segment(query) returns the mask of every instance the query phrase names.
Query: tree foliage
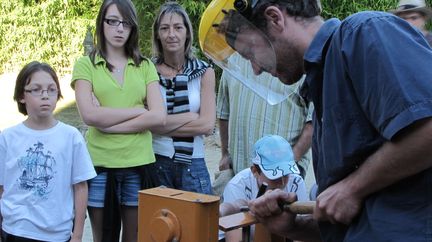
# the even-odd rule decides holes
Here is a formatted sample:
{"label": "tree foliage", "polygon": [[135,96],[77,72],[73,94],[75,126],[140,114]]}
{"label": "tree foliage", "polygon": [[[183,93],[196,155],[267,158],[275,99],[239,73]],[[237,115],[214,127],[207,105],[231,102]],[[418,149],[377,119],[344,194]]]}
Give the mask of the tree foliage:
{"label": "tree foliage", "polygon": [[59,70],[69,70],[71,65],[78,56],[82,54],[82,36],[85,34],[86,26],[93,22],[94,14],[98,7],[100,1],[94,0],[17,0],[13,1],[7,0],[0,0],[0,72],[17,71],[25,64],[33,60],[43,61],[47,62]]}
{"label": "tree foliage", "polygon": [[[74,62],[84,51],[83,42],[89,25],[94,30],[95,19],[102,0],[0,0],[0,73],[19,70],[25,64],[33,60],[45,61],[52,65],[62,74],[70,72]],[[323,17],[328,18],[333,17],[344,18],[353,13],[366,10],[386,10],[395,8],[398,0],[321,0],[323,7]],[[145,55],[151,55],[151,27],[158,8],[166,0],[134,0],[139,16],[141,40],[140,44]],[[193,24],[195,35],[195,41],[194,46],[198,49],[198,44],[197,32],[201,14],[211,0],[178,0],[186,9],[189,14]],[[425,1],[431,6],[432,0]]]}
{"label": "tree foliage", "polygon": [[357,12],[369,10],[386,11],[393,9],[397,6],[398,0],[321,0],[323,9],[322,14],[324,18],[328,18],[335,17],[343,19],[352,14]]}

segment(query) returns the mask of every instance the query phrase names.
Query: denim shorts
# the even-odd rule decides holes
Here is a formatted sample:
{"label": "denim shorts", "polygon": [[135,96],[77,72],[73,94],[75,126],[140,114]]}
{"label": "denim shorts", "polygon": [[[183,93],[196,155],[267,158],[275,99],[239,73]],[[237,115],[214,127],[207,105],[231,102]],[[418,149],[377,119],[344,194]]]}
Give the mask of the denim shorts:
{"label": "denim shorts", "polygon": [[[131,206],[138,206],[138,191],[140,190],[141,182],[141,178],[139,174],[135,171],[131,170],[122,170],[120,171],[114,171],[117,186],[116,188],[118,200],[120,205]],[[105,172],[100,173],[94,178],[88,181],[88,206],[91,207],[103,208],[104,206],[106,184],[107,178],[107,173]]]}
{"label": "denim shorts", "polygon": [[156,164],[158,177],[161,185],[171,188],[182,190],[206,194],[212,194],[211,184],[210,177],[204,158],[196,158],[192,159],[192,163],[189,165],[181,163],[176,163],[171,158],[164,156],[156,155]]}

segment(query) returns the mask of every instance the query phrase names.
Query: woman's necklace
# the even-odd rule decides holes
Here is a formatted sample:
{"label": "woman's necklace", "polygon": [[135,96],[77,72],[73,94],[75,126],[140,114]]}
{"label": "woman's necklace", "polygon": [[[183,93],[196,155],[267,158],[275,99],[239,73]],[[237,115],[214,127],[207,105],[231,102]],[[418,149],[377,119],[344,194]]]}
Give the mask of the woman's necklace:
{"label": "woman's necklace", "polygon": [[183,68],[183,63],[180,67],[176,67],[165,62],[163,62],[163,64],[175,71],[177,72],[175,73],[179,73]]}
{"label": "woman's necklace", "polygon": [[112,69],[112,73],[117,74],[121,73],[122,72],[122,68],[117,68],[113,67]]}

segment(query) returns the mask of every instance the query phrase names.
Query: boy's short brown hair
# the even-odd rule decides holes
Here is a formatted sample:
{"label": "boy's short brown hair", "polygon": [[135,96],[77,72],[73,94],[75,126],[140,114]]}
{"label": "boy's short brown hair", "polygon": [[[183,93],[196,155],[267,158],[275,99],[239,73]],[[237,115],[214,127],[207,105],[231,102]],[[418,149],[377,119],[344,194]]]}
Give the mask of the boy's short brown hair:
{"label": "boy's short brown hair", "polygon": [[57,100],[63,97],[62,96],[60,87],[59,80],[55,71],[50,65],[36,61],[32,61],[24,66],[17,76],[16,81],[13,99],[17,102],[19,112],[25,115],[27,115],[26,105],[20,101],[24,98],[24,87],[30,83],[33,74],[39,71],[43,71],[49,74],[53,79],[56,84],[58,91]]}

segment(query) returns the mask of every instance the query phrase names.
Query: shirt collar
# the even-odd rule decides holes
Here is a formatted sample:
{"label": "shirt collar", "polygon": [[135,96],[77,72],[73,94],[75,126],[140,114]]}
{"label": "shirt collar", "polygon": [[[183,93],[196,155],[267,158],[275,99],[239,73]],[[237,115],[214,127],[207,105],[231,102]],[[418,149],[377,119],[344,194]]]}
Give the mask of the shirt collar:
{"label": "shirt collar", "polygon": [[332,35],[340,25],[341,23],[340,19],[333,18],[324,22],[324,23],[321,27],[312,41],[304,56],[304,60],[307,62],[317,63],[321,63],[322,61],[323,54],[325,50],[326,43],[330,40]]}
{"label": "shirt collar", "polygon": [[[97,54],[95,57],[95,63],[96,65],[101,64],[106,64],[106,60],[99,55]],[[132,58],[128,58],[127,66],[128,65],[134,65],[134,62]]]}
{"label": "shirt collar", "polygon": [[[338,19],[333,18],[326,21],[321,27],[312,41],[306,52],[304,56],[304,65],[307,75],[305,81],[302,86],[300,90],[300,94],[307,102],[312,101],[312,96],[319,97],[321,90],[319,87],[319,83],[321,83],[322,79],[322,68],[316,68],[322,66],[322,58],[325,57],[325,53],[327,48],[327,43],[330,41],[333,34],[342,22]],[[321,117],[321,111],[320,100],[314,100],[315,112],[318,117]]]}

